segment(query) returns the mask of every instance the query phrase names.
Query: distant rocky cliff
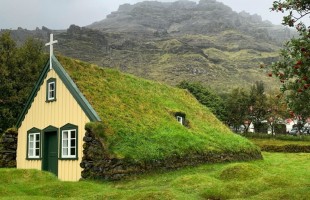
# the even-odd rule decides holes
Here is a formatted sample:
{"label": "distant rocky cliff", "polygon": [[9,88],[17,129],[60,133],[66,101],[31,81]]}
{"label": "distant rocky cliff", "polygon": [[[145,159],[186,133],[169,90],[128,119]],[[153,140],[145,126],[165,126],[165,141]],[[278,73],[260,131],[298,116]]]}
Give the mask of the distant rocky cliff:
{"label": "distant rocky cliff", "polygon": [[221,3],[214,0],[201,0],[198,4],[191,1],[182,0],[180,1],[162,3],[164,2],[149,1],[138,3],[133,5],[127,4],[121,5],[117,11],[113,12],[103,20],[89,25],[88,28],[110,32],[119,32],[139,34],[143,34],[145,35],[154,33],[181,34],[213,34],[228,30],[237,30],[242,32],[242,33],[251,35],[259,39],[266,39],[271,38],[275,41],[282,41],[291,36],[290,31],[280,26],[274,26],[268,21],[262,21],[262,18],[258,14],[251,15],[245,12],[238,13],[234,12],[231,8]]}

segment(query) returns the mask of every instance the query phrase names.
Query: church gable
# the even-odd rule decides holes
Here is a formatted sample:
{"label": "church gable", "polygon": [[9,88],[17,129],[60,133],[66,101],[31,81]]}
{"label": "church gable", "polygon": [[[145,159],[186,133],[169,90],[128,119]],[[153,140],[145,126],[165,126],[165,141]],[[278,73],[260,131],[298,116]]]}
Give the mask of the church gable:
{"label": "church gable", "polygon": [[[57,94],[58,88],[57,90],[58,81],[56,75],[60,81],[64,84],[70,93],[74,98],[87,116],[91,121],[101,121],[99,117],[87,100],[81,93],[76,85],[69,76],[58,61],[56,57],[52,56],[53,70],[50,69],[50,61],[46,64],[34,88],[31,93],[25,106],[17,122],[16,126],[19,127],[24,119],[34,100],[37,95],[39,90],[44,90],[46,97],[44,103],[50,103],[58,100]],[[47,75],[51,72],[56,74],[50,77]]]}

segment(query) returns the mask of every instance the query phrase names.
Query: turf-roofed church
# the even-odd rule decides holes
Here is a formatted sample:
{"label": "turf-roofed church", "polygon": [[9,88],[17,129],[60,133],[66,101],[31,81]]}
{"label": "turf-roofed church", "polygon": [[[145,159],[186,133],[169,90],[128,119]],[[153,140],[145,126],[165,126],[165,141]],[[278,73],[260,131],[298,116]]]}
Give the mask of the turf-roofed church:
{"label": "turf-roofed church", "polygon": [[[100,119],[89,103],[81,93],[75,84],[53,54],[51,49],[51,55],[49,61],[45,66],[35,86],[21,115],[18,120],[17,125],[19,133],[17,155],[17,168],[29,168],[40,169],[52,172],[62,180],[78,180],[81,176],[81,169],[79,166],[82,156],[82,144],[84,133],[84,127],[87,122],[92,121],[100,121]],[[53,40],[51,34],[51,48]]]}
{"label": "turf-roofed church", "polygon": [[240,160],[248,160],[261,158],[261,154],[258,148],[246,139],[234,134],[215,117],[207,108],[203,106],[187,91],[122,73],[116,70],[104,68],[72,59],[51,55],[40,76],[17,122],[18,131],[17,168],[46,170],[54,173],[60,180],[76,181],[82,178],[118,179],[129,174],[135,174],[154,169],[168,169],[208,162],[214,162]]}

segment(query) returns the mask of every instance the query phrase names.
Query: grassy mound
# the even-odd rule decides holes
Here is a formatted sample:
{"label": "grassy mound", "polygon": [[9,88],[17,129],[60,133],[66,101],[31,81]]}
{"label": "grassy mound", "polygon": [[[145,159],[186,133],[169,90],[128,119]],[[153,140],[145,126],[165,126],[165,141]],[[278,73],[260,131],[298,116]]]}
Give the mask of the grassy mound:
{"label": "grassy mound", "polygon": [[[58,59],[63,66],[96,111],[100,117],[103,123],[103,128],[99,134],[103,139],[109,153],[117,158],[126,158],[137,162],[144,161],[162,159],[178,156],[201,154],[221,154],[225,153],[234,154],[254,155],[255,158],[260,157],[260,152],[258,148],[246,139],[234,134],[215,117],[207,108],[203,106],[187,91],[121,73],[115,70],[101,68],[97,66],[66,58],[60,57]],[[182,125],[176,121],[175,113],[183,113],[186,117],[186,126]]]}
{"label": "grassy mound", "polygon": [[228,166],[221,171],[220,175],[220,179],[225,180],[238,180],[236,179],[242,180],[246,180],[255,178],[261,176],[263,170],[256,166],[251,164],[243,163],[238,163],[236,164],[235,164]]}

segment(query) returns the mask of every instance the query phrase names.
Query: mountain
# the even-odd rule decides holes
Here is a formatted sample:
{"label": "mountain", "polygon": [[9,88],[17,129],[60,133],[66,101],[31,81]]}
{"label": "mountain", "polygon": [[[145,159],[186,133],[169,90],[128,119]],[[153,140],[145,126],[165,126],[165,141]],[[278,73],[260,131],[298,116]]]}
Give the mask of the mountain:
{"label": "mountain", "polygon": [[[147,35],[166,34],[180,35],[189,34],[216,34],[223,31],[230,30],[237,30],[250,35],[258,39],[271,39],[280,41],[290,34],[289,31],[277,30],[276,26],[272,25],[269,21],[262,21],[262,18],[258,14],[250,15],[244,11],[239,13],[234,12],[231,8],[221,3],[214,0],[201,0],[198,5],[194,2],[185,0],[179,0],[181,1],[163,3],[163,2],[152,1],[142,2],[133,5],[127,4],[121,5],[118,10],[108,15],[106,19],[89,25],[88,28],[99,30],[106,32],[115,32],[130,33],[147,36]],[[278,31],[278,35],[274,33]]]}
{"label": "mountain", "polygon": [[245,12],[237,13],[227,6],[214,0],[201,0],[198,4],[194,2],[181,0],[167,3],[152,1],[141,2],[133,5],[127,4],[121,5],[117,11],[113,12],[105,19],[85,27],[80,27],[72,25],[66,30],[55,31],[45,28],[29,31],[22,29],[10,31],[14,38],[20,42],[28,36],[33,36],[37,38],[41,38],[44,42],[48,41],[48,34],[52,31],[59,42],[55,47],[55,51],[64,55],[100,65],[113,68],[145,78],[165,82],[174,86],[184,80],[201,82],[219,91],[226,91],[237,86],[246,87],[258,80],[264,81],[268,90],[277,87],[275,80],[267,77],[265,72],[257,67],[262,63],[268,64],[277,60],[279,50],[283,42],[294,35],[292,31],[281,26],[276,26],[267,21],[263,21],[259,15],[251,15]]}

